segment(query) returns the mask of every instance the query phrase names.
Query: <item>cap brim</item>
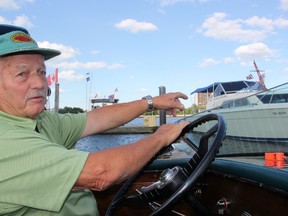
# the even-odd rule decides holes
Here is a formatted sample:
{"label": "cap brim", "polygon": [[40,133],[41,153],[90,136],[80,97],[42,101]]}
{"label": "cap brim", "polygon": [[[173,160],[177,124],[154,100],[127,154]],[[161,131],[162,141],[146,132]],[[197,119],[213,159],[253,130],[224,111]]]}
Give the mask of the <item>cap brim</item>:
{"label": "cap brim", "polygon": [[35,53],[43,55],[44,59],[47,60],[48,60],[61,54],[61,52],[57,50],[45,48],[37,48],[33,49],[26,49],[28,50],[23,49],[11,51],[8,52],[10,53],[2,53],[0,56],[6,56],[18,54],[24,53],[22,54],[29,53]]}

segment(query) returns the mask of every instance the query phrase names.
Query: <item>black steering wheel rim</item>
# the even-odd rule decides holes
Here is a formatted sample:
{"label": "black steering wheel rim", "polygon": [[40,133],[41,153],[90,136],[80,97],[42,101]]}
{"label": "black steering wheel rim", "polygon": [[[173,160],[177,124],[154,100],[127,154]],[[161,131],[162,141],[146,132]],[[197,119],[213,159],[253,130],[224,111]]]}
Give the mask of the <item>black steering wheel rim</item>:
{"label": "black steering wheel rim", "polygon": [[[208,134],[209,137],[215,134],[211,147],[206,152],[201,159],[199,163],[184,183],[159,207],[149,215],[153,216],[164,215],[167,211],[171,210],[174,206],[186,193],[190,189],[194,186],[198,179],[205,171],[209,166],[214,159],[222,143],[222,141],[225,137],[226,133],[226,124],[224,118],[220,114],[216,113],[208,113],[208,114],[201,116],[192,122],[183,129],[179,137],[183,136],[190,130],[208,121],[217,120],[217,124],[208,132],[203,135]],[[106,216],[111,215],[111,212],[114,207],[117,206],[118,201],[122,199],[126,193],[128,189],[138,176],[142,173],[142,169],[137,173],[128,179],[125,183],[120,189],[112,201],[106,212]]]}

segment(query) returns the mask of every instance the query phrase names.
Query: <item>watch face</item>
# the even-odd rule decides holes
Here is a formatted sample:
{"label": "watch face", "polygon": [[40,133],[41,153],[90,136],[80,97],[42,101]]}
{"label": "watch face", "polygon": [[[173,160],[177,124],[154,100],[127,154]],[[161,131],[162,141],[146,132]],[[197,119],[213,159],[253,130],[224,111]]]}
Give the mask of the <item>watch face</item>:
{"label": "watch face", "polygon": [[146,99],[148,104],[148,110],[146,111],[150,112],[154,110],[153,101],[152,100],[152,96],[149,95],[144,97],[141,99]]}

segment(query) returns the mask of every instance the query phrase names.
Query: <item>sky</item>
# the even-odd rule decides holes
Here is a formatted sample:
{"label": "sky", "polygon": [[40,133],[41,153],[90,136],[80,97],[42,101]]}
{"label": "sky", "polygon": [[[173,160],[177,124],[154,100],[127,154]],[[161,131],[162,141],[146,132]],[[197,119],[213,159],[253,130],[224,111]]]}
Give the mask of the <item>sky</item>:
{"label": "sky", "polygon": [[[204,87],[215,82],[223,82],[243,80],[252,73],[254,82],[258,80],[253,63],[254,59],[259,69],[265,73],[265,83],[268,88],[287,82],[288,78],[288,0],[110,0],[84,0],[80,1],[62,0],[0,0],[0,23],[16,25],[26,28],[40,47],[53,48],[61,51],[61,55],[50,60],[46,61],[47,75],[53,74],[57,67],[59,74],[60,96],[60,107],[79,107],[85,110],[90,110],[89,98],[106,98],[113,93],[120,103],[140,99],[144,96],[149,95],[155,96],[159,95],[159,87],[164,86],[167,92],[183,92],[189,96],[188,101],[181,100],[187,109],[194,103],[194,96],[190,93],[200,87]],[[55,86],[51,85],[52,93],[49,99],[49,109],[54,107]]]}

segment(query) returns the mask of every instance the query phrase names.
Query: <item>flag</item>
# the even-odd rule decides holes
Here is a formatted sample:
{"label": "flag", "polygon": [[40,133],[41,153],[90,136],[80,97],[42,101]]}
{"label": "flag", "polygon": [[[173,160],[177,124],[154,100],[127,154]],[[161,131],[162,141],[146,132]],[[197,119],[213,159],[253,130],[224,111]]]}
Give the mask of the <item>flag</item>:
{"label": "flag", "polygon": [[51,76],[52,75],[48,75],[47,80],[48,86],[51,86],[52,85]]}
{"label": "flag", "polygon": [[107,97],[111,100],[114,100],[114,94],[110,95]]}
{"label": "flag", "polygon": [[57,84],[58,82],[58,69],[57,67],[54,73],[47,76],[47,80],[48,86],[50,86],[54,83]]}
{"label": "flag", "polygon": [[249,80],[253,79],[253,75],[252,74],[248,74],[250,75],[246,76],[246,79]]}
{"label": "flag", "polygon": [[117,89],[116,87],[115,92],[118,92],[118,88]]}
{"label": "flag", "polygon": [[86,80],[88,83],[90,81],[90,77],[87,77]]}
{"label": "flag", "polygon": [[53,83],[57,84],[58,82],[58,69],[57,67],[51,78],[52,82]]}

